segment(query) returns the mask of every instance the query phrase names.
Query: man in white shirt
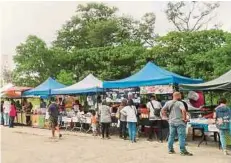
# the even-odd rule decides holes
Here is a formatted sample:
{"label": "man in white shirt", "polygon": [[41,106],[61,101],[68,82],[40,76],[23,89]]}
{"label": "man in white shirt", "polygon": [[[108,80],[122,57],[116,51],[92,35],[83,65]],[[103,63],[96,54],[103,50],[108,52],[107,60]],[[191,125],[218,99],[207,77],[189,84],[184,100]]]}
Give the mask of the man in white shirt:
{"label": "man in white shirt", "polygon": [[10,103],[9,99],[6,99],[6,102],[5,100],[3,105],[4,119],[4,125],[7,126],[9,125],[9,115],[11,103]]}
{"label": "man in white shirt", "polygon": [[160,120],[161,119],[160,114],[162,107],[161,103],[160,102],[156,100],[156,96],[154,95],[152,95],[150,100],[147,104],[147,108],[149,112],[149,125],[150,123],[149,136],[148,141],[151,141],[153,136],[154,128],[154,126],[158,126],[158,120]]}

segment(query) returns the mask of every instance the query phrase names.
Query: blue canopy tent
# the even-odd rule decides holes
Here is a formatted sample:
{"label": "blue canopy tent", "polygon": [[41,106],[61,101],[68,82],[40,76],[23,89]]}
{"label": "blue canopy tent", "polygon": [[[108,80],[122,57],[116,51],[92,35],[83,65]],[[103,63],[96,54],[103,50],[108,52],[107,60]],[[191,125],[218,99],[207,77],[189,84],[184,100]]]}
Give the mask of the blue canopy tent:
{"label": "blue canopy tent", "polygon": [[23,92],[23,95],[21,96],[37,96],[46,97],[51,95],[51,90],[54,89],[63,88],[66,86],[58,82],[50,77],[48,79],[41,84],[35,88],[28,91]]}
{"label": "blue canopy tent", "polygon": [[103,82],[103,88],[121,88],[138,87],[143,86],[162,85],[167,85],[171,84],[175,85],[182,84],[193,84],[200,83],[203,81],[200,79],[193,79],[185,77],[179,75],[161,68],[151,62],[150,62],[146,64],[140,71],[129,77],[124,79],[113,81],[107,81]]}

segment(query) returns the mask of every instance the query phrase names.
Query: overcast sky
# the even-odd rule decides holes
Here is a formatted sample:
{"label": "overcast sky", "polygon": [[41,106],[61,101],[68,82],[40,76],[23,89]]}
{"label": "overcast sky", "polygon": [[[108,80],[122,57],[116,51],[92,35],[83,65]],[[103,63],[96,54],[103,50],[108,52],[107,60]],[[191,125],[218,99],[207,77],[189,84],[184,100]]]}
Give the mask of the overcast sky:
{"label": "overcast sky", "polygon": [[[84,2],[76,2],[72,1],[68,2],[47,2],[43,1],[39,2],[1,2],[0,6],[1,14],[1,54],[7,54],[11,55],[15,54],[15,47],[25,40],[27,36],[31,34],[36,35],[44,40],[49,44],[53,39],[54,41],[56,35],[56,31],[61,28],[61,25],[73,15],[76,9],[76,6],[81,3],[86,3]],[[127,2],[105,2],[109,5],[118,7],[120,14],[123,13],[132,16],[136,18],[140,18],[144,13],[149,12],[153,12],[157,15],[156,26],[156,32],[162,35],[174,28],[168,22],[164,13],[164,9],[166,5],[166,2],[157,2],[159,1],[151,2],[150,1],[144,2],[139,1],[133,2],[129,1]],[[214,19],[212,23],[223,23],[222,29],[231,31],[231,2],[221,2],[218,10],[217,11],[218,16]]]}

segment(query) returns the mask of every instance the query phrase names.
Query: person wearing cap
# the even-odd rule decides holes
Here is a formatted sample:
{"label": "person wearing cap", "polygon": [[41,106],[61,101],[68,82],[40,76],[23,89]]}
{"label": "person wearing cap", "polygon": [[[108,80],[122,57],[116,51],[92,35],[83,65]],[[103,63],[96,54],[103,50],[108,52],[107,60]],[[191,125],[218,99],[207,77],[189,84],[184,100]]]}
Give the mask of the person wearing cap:
{"label": "person wearing cap", "polygon": [[162,107],[161,103],[160,102],[156,100],[156,96],[154,95],[152,95],[150,101],[146,104],[148,105],[146,105],[149,112],[149,125],[150,123],[149,136],[148,141],[151,141],[153,136],[154,128],[156,126],[158,126],[158,120],[160,120],[161,119],[160,114]]}
{"label": "person wearing cap", "polygon": [[186,110],[182,102],[181,101],[181,93],[179,92],[174,92],[173,95],[173,100],[171,100],[167,102],[166,103],[162,109],[162,115],[166,117],[167,115],[167,111],[169,114],[169,132],[170,130],[168,141],[168,150],[169,154],[175,154],[175,152],[173,146],[176,134],[178,135],[180,150],[180,154],[183,155],[188,156],[192,156],[192,154],[187,151],[185,146],[186,134],[186,125],[187,119],[186,114]]}

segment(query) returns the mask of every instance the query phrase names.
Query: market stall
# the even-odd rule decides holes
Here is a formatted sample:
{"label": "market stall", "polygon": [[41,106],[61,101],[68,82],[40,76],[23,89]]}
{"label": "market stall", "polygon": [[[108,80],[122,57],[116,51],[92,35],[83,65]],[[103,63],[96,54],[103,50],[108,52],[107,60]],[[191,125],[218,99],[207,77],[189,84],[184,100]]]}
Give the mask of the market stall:
{"label": "market stall", "polygon": [[[22,96],[25,97],[47,97],[51,96],[51,90],[54,89],[63,88],[66,86],[58,82],[50,77],[48,79],[38,86],[33,89],[32,89],[28,91],[23,92]],[[46,126],[45,121],[46,108],[40,108],[40,106],[36,106],[34,109],[34,112],[29,114],[23,114],[22,117],[23,117],[22,119],[23,123],[26,123],[24,118],[26,117],[30,117],[30,120],[33,127],[36,127],[43,128]]]}
{"label": "market stall", "polygon": [[38,106],[33,110],[33,114],[31,116],[31,123],[32,127],[41,128],[45,128],[46,118],[46,108],[39,108],[39,106]]}
{"label": "market stall", "polygon": [[[30,87],[23,87],[15,86],[12,84],[8,84],[4,89],[3,87],[1,94],[1,98],[3,98],[18,99],[18,101],[20,100],[22,96],[21,96],[23,91],[29,90],[32,88]],[[20,108],[16,106],[17,110],[17,115],[15,119],[15,123],[20,124],[26,124],[26,114],[27,113],[23,112],[22,108]]]}
{"label": "market stall", "polygon": [[[209,92],[231,92],[231,70],[221,76],[213,80],[200,84],[184,84],[180,85],[180,89],[183,90],[193,90]],[[212,116],[206,116],[211,118],[211,119],[199,118],[195,119],[191,119],[189,124],[192,128],[192,130],[200,130],[202,134],[202,138],[198,145],[199,146],[204,140],[206,143],[206,138],[208,134],[212,132],[214,135],[218,135],[219,137],[219,130],[216,128],[215,121],[213,118],[213,114],[215,107],[215,105],[212,109],[212,113],[210,115]],[[231,136],[229,135],[226,136],[228,146],[229,145],[231,145]],[[203,108],[199,111],[201,112],[205,112],[208,110]],[[192,133],[193,138],[194,136],[194,134],[196,133]]]}
{"label": "market stall", "polygon": [[[108,89],[112,89],[114,88],[118,89],[125,88],[129,88],[140,87],[140,92],[145,95],[151,94],[154,93],[160,95],[158,99],[159,99],[163,102],[164,102],[171,99],[171,95],[176,87],[180,84],[185,84],[200,83],[204,82],[200,79],[193,79],[185,77],[182,76],[166,70],[162,68],[158,67],[158,66],[151,62],[149,62],[139,71],[133,75],[124,79],[113,81],[104,81],[103,83],[103,87]],[[141,115],[140,125],[149,127],[148,126],[148,118],[143,114],[145,114],[142,110]],[[168,126],[166,125],[161,125],[160,130],[162,135],[162,132],[163,126]],[[162,136],[161,139],[162,141]]]}

